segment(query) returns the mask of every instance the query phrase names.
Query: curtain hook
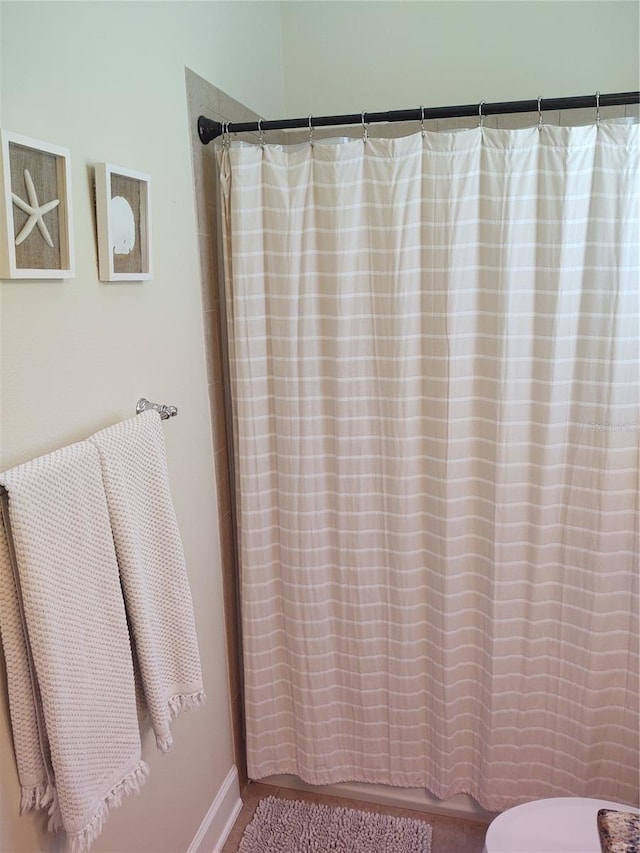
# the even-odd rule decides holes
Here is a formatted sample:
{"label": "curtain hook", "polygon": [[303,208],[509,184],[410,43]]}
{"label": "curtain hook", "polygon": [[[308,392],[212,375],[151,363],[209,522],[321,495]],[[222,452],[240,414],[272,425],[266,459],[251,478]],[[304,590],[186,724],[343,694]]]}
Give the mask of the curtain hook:
{"label": "curtain hook", "polygon": [[259,135],[259,143],[261,148],[265,148],[265,136],[264,132],[262,128],[262,119],[259,119],[257,123],[258,127]]}
{"label": "curtain hook", "polygon": [[541,95],[538,99],[538,131],[540,132],[542,131],[543,123],[542,107],[541,106],[542,98]]}
{"label": "curtain hook", "polygon": [[482,110],[482,108],[485,102],[481,101],[479,105],[479,121],[478,126],[480,127],[484,127],[484,116]]}
{"label": "curtain hook", "polygon": [[223,122],[223,137],[222,139],[223,147],[230,149],[231,145],[230,135],[229,130],[230,121]]}
{"label": "curtain hook", "polygon": [[600,127],[601,120],[600,109],[600,93],[598,90],[595,95],[596,101],[596,127]]}
{"label": "curtain hook", "polygon": [[363,141],[366,145],[366,143],[368,139],[368,127],[365,122],[365,116],[366,114],[364,110],[361,115],[362,126],[363,130]]}
{"label": "curtain hook", "polygon": [[421,133],[423,138],[425,138],[426,133],[425,129],[424,120],[424,107],[422,104],[420,108],[421,112]]}
{"label": "curtain hook", "polygon": [[309,143],[312,148],[314,145],[313,132],[312,119],[312,115],[310,114],[308,119],[309,123]]}

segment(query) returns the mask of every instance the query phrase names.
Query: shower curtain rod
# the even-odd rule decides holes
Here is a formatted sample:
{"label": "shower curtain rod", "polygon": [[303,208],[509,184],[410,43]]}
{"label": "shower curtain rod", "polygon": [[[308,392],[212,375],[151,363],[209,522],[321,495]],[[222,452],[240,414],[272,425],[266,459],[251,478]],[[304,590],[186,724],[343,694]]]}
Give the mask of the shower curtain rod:
{"label": "shower curtain rod", "polygon": [[303,118],[222,123],[200,115],[197,124],[200,141],[205,145],[223,134],[274,130],[279,129],[315,128],[330,126],[425,120],[460,117],[483,117],[502,114],[585,108],[595,108],[640,103],[640,91],[567,97],[475,104],[400,110],[331,116],[310,116]]}

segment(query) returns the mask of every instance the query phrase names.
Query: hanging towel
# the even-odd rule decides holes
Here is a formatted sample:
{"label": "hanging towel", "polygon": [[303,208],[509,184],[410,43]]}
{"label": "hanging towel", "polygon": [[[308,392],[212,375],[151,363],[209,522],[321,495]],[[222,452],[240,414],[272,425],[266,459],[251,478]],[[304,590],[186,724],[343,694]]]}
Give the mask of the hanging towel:
{"label": "hanging towel", "polygon": [[[6,666],[9,706],[15,754],[22,794],[20,812],[48,808],[53,815],[54,788],[51,783],[53,776],[45,727],[42,717],[42,707],[29,646],[27,642],[24,616],[15,559],[15,551],[9,527],[5,527],[3,514],[0,525],[0,631]],[[54,820],[59,829],[59,813]]]}
{"label": "hanging towel", "polygon": [[73,851],[84,853],[99,834],[110,809],[118,805],[124,795],[137,790],[149,771],[142,759],[136,707],[132,655],[98,453],[92,443],[80,442],[0,474],[0,481],[9,492],[9,524],[0,538],[0,616],[16,756],[22,791],[22,810],[48,808],[51,830],[63,826]]}
{"label": "hanging towel", "polygon": [[205,702],[198,645],[191,596],[181,538],[170,493],[164,440],[159,413],[150,410],[99,432],[89,439],[98,448],[130,630],[146,704],[159,748],[164,753],[173,745],[169,722],[183,710],[196,708]]}

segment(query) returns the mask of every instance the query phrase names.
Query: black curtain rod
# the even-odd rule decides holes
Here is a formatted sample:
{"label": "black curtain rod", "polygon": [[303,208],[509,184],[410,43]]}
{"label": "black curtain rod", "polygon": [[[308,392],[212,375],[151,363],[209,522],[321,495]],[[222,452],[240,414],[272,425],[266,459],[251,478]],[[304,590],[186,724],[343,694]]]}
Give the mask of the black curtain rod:
{"label": "black curtain rod", "polygon": [[327,116],[274,120],[262,120],[258,122],[239,122],[221,123],[201,115],[197,123],[199,138],[205,145],[223,134],[274,130],[281,129],[314,128],[331,126],[438,119],[460,117],[486,116],[504,114],[584,108],[595,108],[640,103],[640,91],[629,92],[528,100],[413,109],[332,116]]}

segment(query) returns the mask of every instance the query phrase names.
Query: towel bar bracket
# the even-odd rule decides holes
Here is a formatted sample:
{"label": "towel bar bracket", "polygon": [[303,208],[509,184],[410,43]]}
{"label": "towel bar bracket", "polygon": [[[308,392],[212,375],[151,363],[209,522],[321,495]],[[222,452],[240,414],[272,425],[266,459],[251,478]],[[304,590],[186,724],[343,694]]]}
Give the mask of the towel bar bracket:
{"label": "towel bar bracket", "polygon": [[140,398],[137,403],[136,408],[136,414],[140,414],[145,411],[150,410],[154,410],[158,412],[163,420],[168,419],[177,415],[178,411],[177,407],[169,405],[153,403],[145,398]]}

